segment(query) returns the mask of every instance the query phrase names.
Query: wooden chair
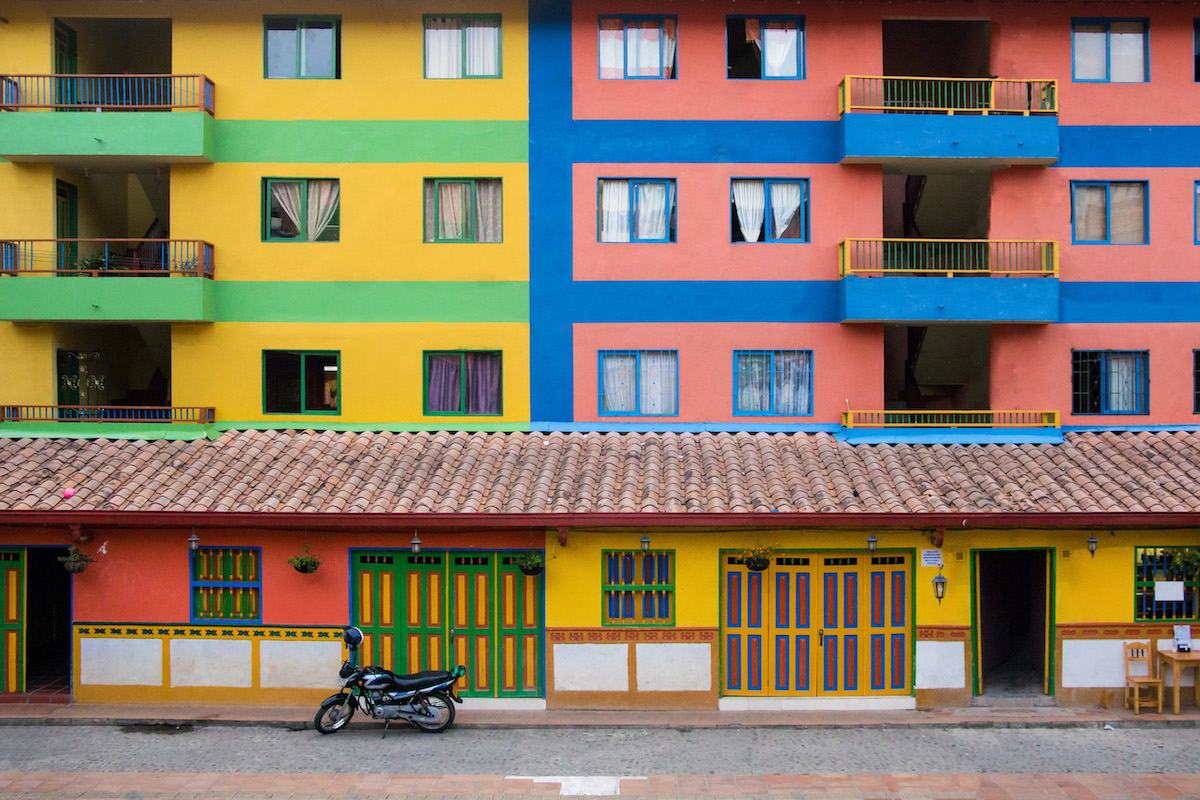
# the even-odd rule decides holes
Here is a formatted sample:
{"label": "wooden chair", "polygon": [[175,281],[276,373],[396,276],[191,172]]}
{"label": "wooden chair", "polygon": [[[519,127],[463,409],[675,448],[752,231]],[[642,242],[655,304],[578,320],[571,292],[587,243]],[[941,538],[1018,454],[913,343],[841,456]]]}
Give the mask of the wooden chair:
{"label": "wooden chair", "polygon": [[[1125,675],[1126,673],[1124,704],[1126,709],[1130,708],[1131,698],[1135,714],[1139,714],[1141,705],[1149,706],[1152,701],[1149,690],[1153,690],[1156,700],[1158,713],[1162,713],[1164,686],[1164,678],[1157,676],[1157,657],[1151,641],[1126,643],[1125,648]],[[1138,664],[1145,664],[1145,675],[1140,668],[1132,669]],[[1142,689],[1147,690],[1147,697],[1143,700]]]}

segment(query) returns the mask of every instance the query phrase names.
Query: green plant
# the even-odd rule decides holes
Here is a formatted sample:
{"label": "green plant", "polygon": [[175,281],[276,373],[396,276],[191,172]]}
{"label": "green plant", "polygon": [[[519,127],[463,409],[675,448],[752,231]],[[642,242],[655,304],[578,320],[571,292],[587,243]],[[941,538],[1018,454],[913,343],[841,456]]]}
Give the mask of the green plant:
{"label": "green plant", "polygon": [[310,574],[316,571],[322,562],[319,557],[311,552],[306,542],[301,552],[289,558],[288,562],[296,571],[306,574]]}
{"label": "green plant", "polygon": [[1165,552],[1173,569],[1181,573],[1183,578],[1200,578],[1200,547],[1184,547],[1180,548],[1168,548]]}
{"label": "green plant", "polygon": [[757,544],[740,549],[735,556],[744,561],[769,559],[774,553],[777,548],[773,545]]}
{"label": "green plant", "polygon": [[512,555],[511,559],[512,564],[522,570],[538,570],[544,568],[544,555],[539,551],[526,551]]}
{"label": "green plant", "polygon": [[82,552],[77,546],[73,545],[68,548],[68,552],[66,556],[59,556],[57,560],[65,564],[93,563],[99,560],[98,559]]}

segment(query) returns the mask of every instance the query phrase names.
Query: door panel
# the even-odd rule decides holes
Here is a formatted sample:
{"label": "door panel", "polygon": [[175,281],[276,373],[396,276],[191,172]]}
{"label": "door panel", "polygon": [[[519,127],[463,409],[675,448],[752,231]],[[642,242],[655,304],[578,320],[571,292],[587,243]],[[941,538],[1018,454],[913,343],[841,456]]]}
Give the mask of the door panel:
{"label": "door panel", "polygon": [[25,610],[24,549],[5,549],[0,551],[0,692],[23,692],[25,687],[25,668],[24,659],[25,641],[24,628]]}

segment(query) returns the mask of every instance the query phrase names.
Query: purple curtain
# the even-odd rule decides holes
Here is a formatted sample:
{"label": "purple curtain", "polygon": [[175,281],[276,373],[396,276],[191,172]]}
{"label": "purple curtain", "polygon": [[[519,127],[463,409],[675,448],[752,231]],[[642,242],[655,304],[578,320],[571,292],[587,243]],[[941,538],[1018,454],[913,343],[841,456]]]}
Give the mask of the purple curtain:
{"label": "purple curtain", "polygon": [[428,398],[428,411],[432,413],[439,412],[455,413],[460,411],[460,356],[455,355],[429,355]]}
{"label": "purple curtain", "polygon": [[467,383],[467,414],[501,414],[501,357],[499,353],[466,353]]}

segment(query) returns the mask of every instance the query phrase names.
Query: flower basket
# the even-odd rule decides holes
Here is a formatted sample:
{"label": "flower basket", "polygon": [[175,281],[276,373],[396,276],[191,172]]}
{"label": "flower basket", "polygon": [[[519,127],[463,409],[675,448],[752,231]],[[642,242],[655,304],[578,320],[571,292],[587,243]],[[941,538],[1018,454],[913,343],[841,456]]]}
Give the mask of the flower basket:
{"label": "flower basket", "polygon": [[511,563],[517,567],[524,575],[531,576],[535,576],[540,574],[545,570],[544,557],[542,553],[537,551],[526,551],[515,555],[511,557]]}
{"label": "flower basket", "polygon": [[65,570],[69,573],[76,574],[84,572],[90,562],[81,560],[76,561],[64,561],[63,564]]}
{"label": "flower basket", "polygon": [[288,559],[288,563],[298,572],[302,574],[311,574],[316,572],[322,562],[317,555],[311,553],[307,544],[306,544],[301,552]]}
{"label": "flower basket", "polygon": [[770,566],[770,559],[766,557],[752,557],[750,558],[744,559],[745,566],[751,571],[759,572],[764,571]]}
{"label": "flower basket", "polygon": [[535,566],[520,566],[519,569],[524,575],[531,576],[535,576],[541,574],[544,570],[544,565],[537,565]]}
{"label": "flower basket", "polygon": [[75,574],[81,573],[86,570],[87,566],[97,559],[80,551],[77,546],[71,545],[66,556],[59,556],[58,560],[62,563],[65,570],[70,573]]}

